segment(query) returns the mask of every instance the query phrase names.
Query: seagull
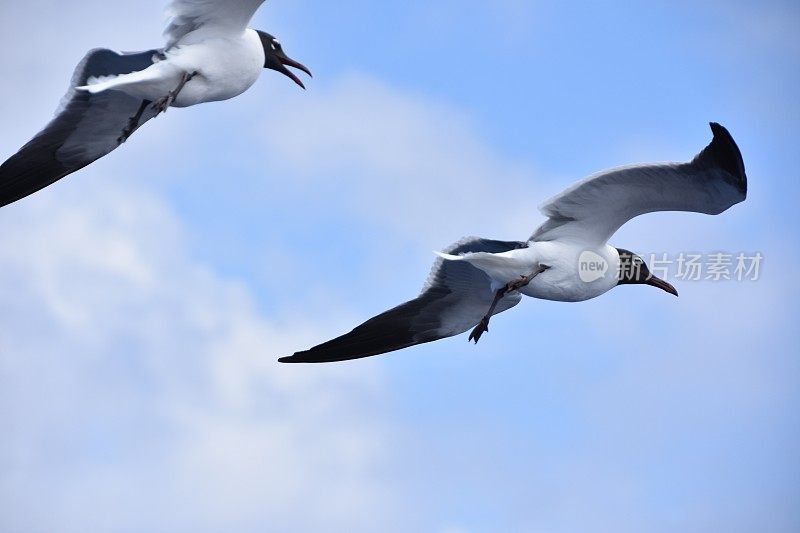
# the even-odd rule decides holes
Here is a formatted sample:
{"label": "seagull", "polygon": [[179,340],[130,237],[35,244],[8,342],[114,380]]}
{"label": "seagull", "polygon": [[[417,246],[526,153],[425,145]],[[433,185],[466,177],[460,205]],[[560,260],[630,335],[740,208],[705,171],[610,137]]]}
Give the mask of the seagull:
{"label": "seagull", "polygon": [[284,363],[317,363],[345,361],[373,356],[461,334],[472,329],[469,340],[477,343],[488,330],[490,318],[517,305],[524,295],[551,301],[578,302],[595,298],[620,285],[650,285],[677,296],[678,292],[671,284],[652,275],[641,257],[625,249],[612,247],[606,243],[624,223],[642,214],[660,211],[683,211],[717,215],[747,198],[747,179],[741,152],[727,129],[716,123],[710,123],[714,140],[690,162],[628,166],[599,173],[581,181],[545,203],[540,209],[547,219],[527,241],[502,241],[471,237],[463,239],[439,254],[421,294],[416,298],[371,319],[344,335],[308,350],[280,359]]}
{"label": "seagull", "polygon": [[282,73],[304,89],[303,83],[288,67],[293,67],[311,75],[308,68],[287,56],[278,40],[268,33],[247,28],[248,23],[264,0],[172,0],[167,9],[170,20],[164,33],[167,41],[164,48],[135,53],[120,53],[107,49],[94,49],[88,52],[75,69],[69,89],[51,122],[13,156],[0,166],[0,208],[21,199],[92,163],[120,146],[143,124],[171,107],[186,107],[207,102],[227,100],[241,94],[253,85],[264,68]]}

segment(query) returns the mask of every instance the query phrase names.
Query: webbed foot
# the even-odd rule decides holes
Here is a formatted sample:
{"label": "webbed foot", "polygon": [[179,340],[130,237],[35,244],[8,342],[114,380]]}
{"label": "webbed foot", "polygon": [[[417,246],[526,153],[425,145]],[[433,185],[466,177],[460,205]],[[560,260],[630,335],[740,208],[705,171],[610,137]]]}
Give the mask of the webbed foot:
{"label": "webbed foot", "polygon": [[489,326],[489,318],[485,316],[475,328],[474,328],[469,337],[468,342],[474,341],[476,345],[484,333],[489,331],[488,324]]}

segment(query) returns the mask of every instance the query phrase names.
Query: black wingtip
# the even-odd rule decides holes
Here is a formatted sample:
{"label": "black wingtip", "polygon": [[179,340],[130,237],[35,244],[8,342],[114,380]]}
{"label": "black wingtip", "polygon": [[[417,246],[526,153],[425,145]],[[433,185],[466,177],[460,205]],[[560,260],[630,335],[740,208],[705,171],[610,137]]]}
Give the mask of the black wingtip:
{"label": "black wingtip", "polygon": [[344,355],[338,351],[334,351],[328,352],[324,350],[319,350],[320,346],[306,351],[297,352],[290,356],[279,358],[278,362],[282,364],[310,364],[333,363],[342,362],[354,359],[365,357],[364,355],[354,356],[350,356],[345,353]]}
{"label": "black wingtip", "polygon": [[331,355],[326,353],[316,354],[313,349],[307,352],[298,352],[291,356],[283,357],[277,360],[279,363],[286,364],[313,364],[334,363],[338,363],[361,358],[366,357],[362,355],[358,356],[351,356],[336,354]]}
{"label": "black wingtip", "polygon": [[706,154],[712,158],[715,164],[727,172],[737,181],[737,185],[746,197],[747,191],[747,178],[743,158],[740,150],[737,144],[728,130],[720,124],[712,121],[709,125],[713,134],[713,139],[709,147],[701,154]]}

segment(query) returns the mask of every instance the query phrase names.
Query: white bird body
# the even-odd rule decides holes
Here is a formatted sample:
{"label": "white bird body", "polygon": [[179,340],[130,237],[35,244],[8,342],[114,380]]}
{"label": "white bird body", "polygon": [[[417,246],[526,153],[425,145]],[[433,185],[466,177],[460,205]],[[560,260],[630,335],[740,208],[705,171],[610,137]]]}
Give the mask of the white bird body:
{"label": "white bird body", "polygon": [[491,281],[491,289],[496,290],[537,270],[540,266],[545,265],[548,269],[535,277],[525,286],[518,289],[521,294],[539,299],[564,302],[578,302],[588,300],[604,294],[617,285],[620,259],[617,249],[608,245],[595,245],[573,241],[546,241],[540,242],[530,241],[527,247],[500,253],[477,252],[458,256],[438,254],[446,260],[467,262],[486,273]]}
{"label": "white bird body", "polygon": [[172,107],[188,107],[197,104],[230,99],[242,94],[256,82],[263,70],[265,59],[264,49],[257,32],[251,28],[229,35],[220,35],[216,32],[207,36],[198,31],[187,34],[172,47],[164,52],[164,57],[145,70],[108,79],[90,79],[87,85],[79,88],[94,94],[108,90],[118,90],[138,99],[154,101],[173,90],[180,83],[183,73],[196,73],[191,82],[186,84],[172,103]]}

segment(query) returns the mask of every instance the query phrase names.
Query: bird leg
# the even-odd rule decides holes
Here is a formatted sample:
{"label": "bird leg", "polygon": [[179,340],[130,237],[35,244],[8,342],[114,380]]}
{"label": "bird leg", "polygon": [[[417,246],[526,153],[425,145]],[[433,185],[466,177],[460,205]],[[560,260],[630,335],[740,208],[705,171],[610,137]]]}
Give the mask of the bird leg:
{"label": "bird leg", "polygon": [[142,115],[143,117],[144,112],[151,103],[149,100],[143,100],[142,104],[135,115],[129,119],[128,125],[123,129],[120,137],[118,137],[117,141],[120,145],[126,141],[139,125]]}
{"label": "bird leg", "polygon": [[190,73],[184,72],[179,83],[175,89],[171,91],[165,96],[155,101],[152,105],[152,109],[158,113],[166,112],[169,107],[171,106],[186,84],[199,73],[197,71]]}
{"label": "bird leg", "polygon": [[497,305],[502,298],[509,293],[520,289],[526,286],[537,276],[550,268],[550,266],[540,265],[539,268],[528,276],[522,276],[518,279],[510,282],[496,292],[494,299],[487,314],[481,320],[478,325],[474,328],[469,337],[468,341],[474,341],[476,345],[483,334],[488,331],[489,321],[495,310]]}

